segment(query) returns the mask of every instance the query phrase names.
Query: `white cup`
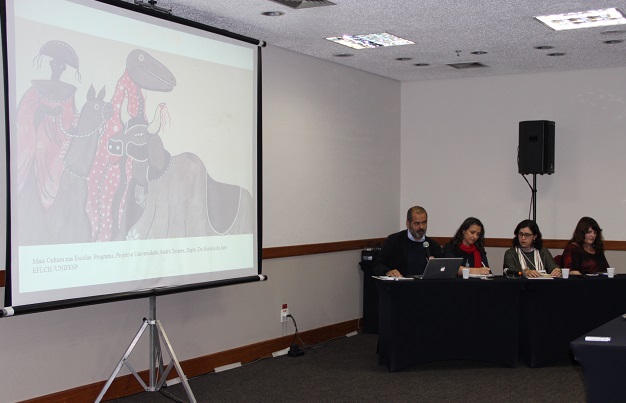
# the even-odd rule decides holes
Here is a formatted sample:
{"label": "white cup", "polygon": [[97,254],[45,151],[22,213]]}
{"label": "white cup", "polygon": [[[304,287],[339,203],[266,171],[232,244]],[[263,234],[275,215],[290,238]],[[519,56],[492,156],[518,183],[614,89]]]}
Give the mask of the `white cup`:
{"label": "white cup", "polygon": [[463,267],[462,272],[463,279],[467,279],[469,278],[470,270],[469,268],[464,268]]}
{"label": "white cup", "polygon": [[562,274],[562,278],[564,279],[568,279],[569,277],[569,275],[570,269],[566,268],[562,268],[561,270]]}
{"label": "white cup", "polygon": [[607,272],[608,278],[614,278],[615,272],[615,268],[607,268]]}

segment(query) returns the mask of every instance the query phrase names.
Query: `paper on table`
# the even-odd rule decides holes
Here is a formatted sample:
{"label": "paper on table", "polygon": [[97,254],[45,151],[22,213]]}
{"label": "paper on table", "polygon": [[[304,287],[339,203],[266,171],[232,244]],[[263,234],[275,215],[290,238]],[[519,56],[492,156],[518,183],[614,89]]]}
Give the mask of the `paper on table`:
{"label": "paper on table", "polygon": [[585,339],[585,341],[592,341],[607,342],[611,340],[611,337],[607,337],[591,336],[586,336]]}
{"label": "paper on table", "polygon": [[409,277],[401,277],[383,276],[371,276],[374,278],[382,280],[391,280],[396,281],[409,280],[413,280],[413,278]]}

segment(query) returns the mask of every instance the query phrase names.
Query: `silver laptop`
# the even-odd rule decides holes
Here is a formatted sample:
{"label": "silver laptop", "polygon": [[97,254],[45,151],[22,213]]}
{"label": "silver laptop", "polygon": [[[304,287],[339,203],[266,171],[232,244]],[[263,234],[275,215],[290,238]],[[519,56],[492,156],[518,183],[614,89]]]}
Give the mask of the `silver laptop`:
{"label": "silver laptop", "polygon": [[417,279],[452,279],[456,277],[463,260],[463,258],[435,258],[430,260],[424,270],[423,274],[414,276]]}

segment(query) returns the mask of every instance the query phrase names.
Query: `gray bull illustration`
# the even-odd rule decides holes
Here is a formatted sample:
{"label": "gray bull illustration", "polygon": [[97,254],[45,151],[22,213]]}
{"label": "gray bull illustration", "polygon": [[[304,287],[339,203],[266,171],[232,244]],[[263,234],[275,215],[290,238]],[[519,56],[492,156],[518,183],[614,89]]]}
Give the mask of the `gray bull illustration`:
{"label": "gray bull illustration", "polygon": [[154,120],[150,123],[141,117],[131,117],[125,114],[126,107],[121,108],[121,120],[124,126],[122,131],[109,139],[108,150],[113,155],[120,156],[124,155],[132,159],[132,177],[126,191],[124,209],[116,239],[152,239],[234,234],[252,234],[253,222],[253,203],[250,193],[239,186],[218,182],[209,175],[202,161],[194,154],[188,152],[173,156],[166,150],[159,134],[163,109],[166,105],[162,104],[156,108]]}

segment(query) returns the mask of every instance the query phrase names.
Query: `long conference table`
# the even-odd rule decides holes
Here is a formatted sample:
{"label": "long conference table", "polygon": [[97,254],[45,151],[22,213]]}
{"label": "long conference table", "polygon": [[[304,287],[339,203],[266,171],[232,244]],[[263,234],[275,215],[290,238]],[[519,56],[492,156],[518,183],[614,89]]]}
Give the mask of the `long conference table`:
{"label": "long conference table", "polygon": [[529,367],[538,367],[571,358],[570,342],[587,332],[626,312],[626,275],[617,275],[612,280],[604,276],[546,280],[512,279],[497,276],[490,280],[475,279],[431,280],[375,280],[379,299],[378,347],[379,361],[393,372],[430,362],[457,359],[485,361],[511,367],[516,366],[520,355]]}

